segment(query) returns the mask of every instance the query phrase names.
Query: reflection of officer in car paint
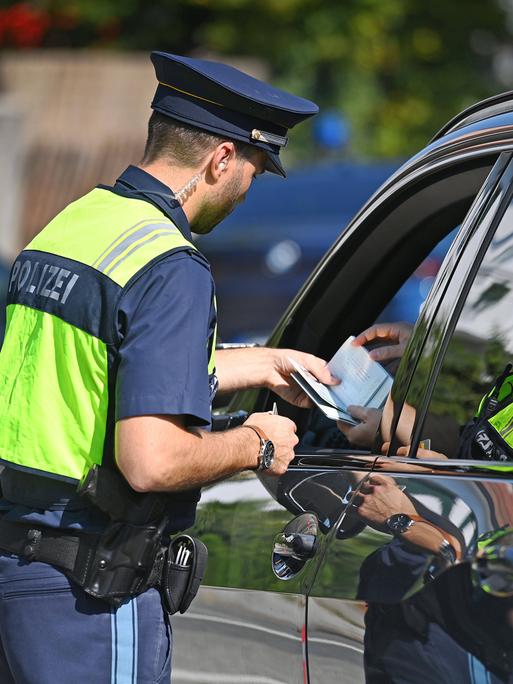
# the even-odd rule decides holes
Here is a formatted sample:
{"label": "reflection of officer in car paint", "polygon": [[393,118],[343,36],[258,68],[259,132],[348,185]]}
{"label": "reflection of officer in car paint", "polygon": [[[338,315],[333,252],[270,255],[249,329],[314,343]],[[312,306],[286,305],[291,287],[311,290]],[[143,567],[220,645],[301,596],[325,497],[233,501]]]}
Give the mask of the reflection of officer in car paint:
{"label": "reflection of officer in car paint", "polygon": [[[427,509],[414,495],[405,493],[391,477],[373,473],[362,486],[355,511],[348,514],[362,519],[373,528],[393,535],[393,539],[366,558],[361,566],[357,598],[367,602],[364,661],[367,684],[390,682],[405,684],[443,684],[484,682],[494,684],[511,682],[513,633],[508,616],[511,606],[511,598],[496,606],[497,599],[473,584],[468,563],[457,563],[466,557],[467,545],[462,533],[449,517]],[[410,598],[403,599],[420,582],[425,586]],[[489,615],[501,615],[500,624],[489,624]],[[452,503],[454,509],[460,509],[463,501],[457,497]]]}

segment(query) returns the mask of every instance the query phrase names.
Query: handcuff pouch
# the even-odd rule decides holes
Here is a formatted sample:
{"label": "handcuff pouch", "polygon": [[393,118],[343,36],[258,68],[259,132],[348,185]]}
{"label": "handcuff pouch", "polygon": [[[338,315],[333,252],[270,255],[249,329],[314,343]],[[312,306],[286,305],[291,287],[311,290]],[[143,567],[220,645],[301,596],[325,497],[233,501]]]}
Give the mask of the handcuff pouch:
{"label": "handcuff pouch", "polygon": [[[161,594],[165,610],[170,615],[177,612],[184,613],[196,595],[205,573],[208,554],[207,547],[198,539],[184,533],[175,537],[169,545],[163,567],[161,582]],[[186,562],[181,561],[180,548],[185,548],[188,553]]]}

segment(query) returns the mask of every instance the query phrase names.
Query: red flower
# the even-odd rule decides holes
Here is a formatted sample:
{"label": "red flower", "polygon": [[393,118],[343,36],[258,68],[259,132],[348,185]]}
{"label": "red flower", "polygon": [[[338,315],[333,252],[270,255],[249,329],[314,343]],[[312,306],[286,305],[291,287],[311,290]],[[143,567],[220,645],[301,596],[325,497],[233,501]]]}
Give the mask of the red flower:
{"label": "red flower", "polygon": [[33,7],[27,3],[18,3],[8,8],[0,11],[0,45],[22,48],[36,47],[41,44],[50,23],[48,15],[42,11]]}

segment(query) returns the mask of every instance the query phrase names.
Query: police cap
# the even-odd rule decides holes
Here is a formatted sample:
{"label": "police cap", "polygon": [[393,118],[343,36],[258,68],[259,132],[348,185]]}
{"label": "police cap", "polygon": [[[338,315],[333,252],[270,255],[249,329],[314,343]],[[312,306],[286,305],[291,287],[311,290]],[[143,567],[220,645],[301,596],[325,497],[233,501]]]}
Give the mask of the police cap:
{"label": "police cap", "polygon": [[286,176],[279,157],[280,149],[286,145],[288,129],[317,113],[319,108],[312,102],[273,87],[235,68],[222,63],[185,57],[162,52],[153,52],[151,56],[158,82],[157,90],[151,106],[155,110],[178,121],[227,138],[248,143],[266,152],[268,160],[267,170]]}

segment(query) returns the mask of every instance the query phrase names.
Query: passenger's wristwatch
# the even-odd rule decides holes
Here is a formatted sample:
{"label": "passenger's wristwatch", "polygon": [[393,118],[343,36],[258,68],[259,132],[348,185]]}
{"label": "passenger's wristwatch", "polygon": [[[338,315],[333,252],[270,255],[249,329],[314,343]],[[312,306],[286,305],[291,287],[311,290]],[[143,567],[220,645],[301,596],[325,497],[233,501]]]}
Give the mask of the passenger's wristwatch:
{"label": "passenger's wristwatch", "polygon": [[258,464],[256,470],[261,471],[267,470],[273,465],[275,449],[273,442],[269,440],[261,428],[254,425],[248,425],[246,424],[242,426],[251,429],[256,433],[260,440],[260,450],[258,456]]}

